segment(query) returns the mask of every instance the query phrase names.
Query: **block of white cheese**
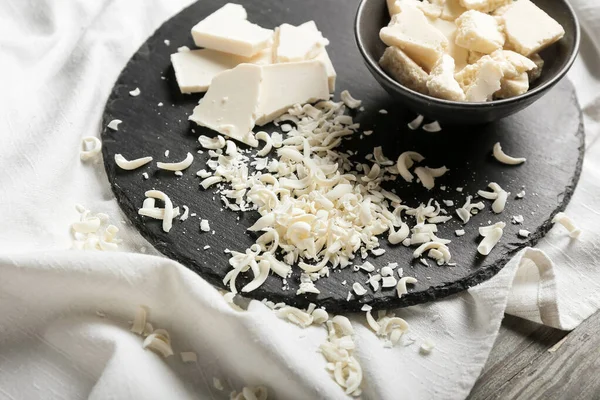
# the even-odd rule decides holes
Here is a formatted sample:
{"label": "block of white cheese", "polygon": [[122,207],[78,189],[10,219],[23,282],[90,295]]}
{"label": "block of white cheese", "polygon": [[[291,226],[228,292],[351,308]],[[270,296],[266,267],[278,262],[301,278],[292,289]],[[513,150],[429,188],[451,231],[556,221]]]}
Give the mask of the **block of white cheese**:
{"label": "block of white cheese", "polygon": [[192,36],[196,45],[205,48],[246,57],[251,57],[270,46],[274,32],[247,21],[246,12],[242,6],[229,3],[209,16],[192,28]]}
{"label": "block of white cheese", "polygon": [[427,16],[433,18],[439,18],[441,15],[443,7],[440,5],[431,3],[427,0],[387,0],[388,10],[391,16],[392,16],[401,12],[404,5],[410,5],[418,8]]}
{"label": "block of white cheese", "polygon": [[468,64],[469,50],[457,45],[455,42],[457,33],[457,26],[453,21],[449,21],[442,19],[429,19],[432,25],[446,36],[448,43],[447,53],[455,60],[455,68],[457,72],[461,70]]}
{"label": "block of white cheese", "polygon": [[528,74],[524,72],[516,78],[509,79],[505,78],[501,80],[501,89],[493,95],[494,97],[500,99],[514,97],[526,93],[529,89],[529,81]]}
{"label": "block of white cheese", "polygon": [[427,83],[429,77],[428,73],[424,71],[422,67],[417,64],[401,50],[395,47],[388,47],[381,58],[379,62],[382,68],[395,80],[405,86],[411,89],[424,94],[428,94]]}
{"label": "block of white cheese", "polygon": [[437,61],[448,47],[448,40],[441,32],[432,26],[427,18],[420,9],[411,5],[402,6],[402,11],[398,14],[394,15],[388,27],[382,28],[380,32],[380,38],[387,46],[394,46],[400,49],[427,72],[433,68]]}
{"label": "block of white cheese", "polygon": [[284,113],[290,108],[296,104],[312,103],[321,100],[328,100],[330,92],[327,71],[325,64],[316,60],[301,62],[274,64],[262,67],[262,81],[260,87],[260,93],[256,115],[256,125],[263,125],[270,122]]}
{"label": "block of white cheese", "polygon": [[284,24],[275,29],[273,51],[274,49],[274,59],[276,63],[302,61],[316,57],[329,42],[323,37],[320,31],[318,30],[314,21],[310,21],[297,27],[289,24]]}
{"label": "block of white cheese", "polygon": [[533,61],[536,66],[536,67],[528,72],[529,78],[530,83],[540,78],[543,69],[544,63],[544,61],[540,55],[536,53],[536,54],[531,55],[529,58]]}
{"label": "block of white cheese", "polygon": [[221,73],[214,78],[208,91],[200,103],[194,110],[189,119],[201,126],[206,127],[251,146],[257,146],[257,142],[252,132],[255,125],[255,117],[258,107],[262,78],[262,67],[250,64],[242,64],[232,69]]}
{"label": "block of white cheese", "polygon": [[504,21],[504,29],[508,42],[515,51],[525,56],[529,56],[540,51],[559,40],[564,36],[565,32],[561,25],[529,0],[517,0],[508,8],[500,18]]}
{"label": "block of white cheese", "polygon": [[513,2],[513,0],[459,0],[462,6],[469,10],[476,10],[485,13],[489,13],[497,9]]}
{"label": "block of white cheese", "polygon": [[430,95],[438,98],[455,101],[465,101],[465,94],[460,86],[454,77],[455,69],[455,63],[453,58],[447,54],[444,54],[440,59],[429,75],[427,86]]}
{"label": "block of white cheese", "polygon": [[171,55],[171,60],[181,93],[199,93],[207,91],[214,77],[223,72],[233,68],[242,63],[263,64],[271,64],[271,49],[264,50],[251,58],[242,57],[207,49],[198,50],[179,52]]}
{"label": "block of white cheese", "polygon": [[511,67],[505,68],[504,72],[505,78],[514,78],[521,77],[523,73],[526,73],[536,68],[536,64],[530,59],[520,54],[510,50],[498,50],[493,53],[489,56],[498,61],[504,61],[509,63]]}
{"label": "block of white cheese", "polygon": [[314,59],[320,61],[325,65],[327,73],[328,79],[328,84],[330,93],[335,92],[337,75],[335,69],[327,51],[324,47]]}
{"label": "block of white cheese", "polygon": [[501,88],[501,82],[504,76],[504,71],[505,67],[502,62],[497,61],[488,56],[484,56],[475,64],[470,65],[466,67],[461,71],[455,75],[455,78],[462,88],[466,96],[466,101],[471,102],[484,102],[492,100],[494,93],[498,92]]}
{"label": "block of white cheese", "polygon": [[468,10],[461,5],[459,0],[432,0],[433,3],[441,6],[442,10],[440,18],[445,20],[452,21],[456,20],[461,14]]}
{"label": "block of white cheese", "polygon": [[489,54],[499,49],[502,49],[505,42],[505,38],[497,21],[493,16],[479,12],[480,11],[471,10],[466,12],[455,20],[458,30],[456,37],[456,44],[468,50]]}

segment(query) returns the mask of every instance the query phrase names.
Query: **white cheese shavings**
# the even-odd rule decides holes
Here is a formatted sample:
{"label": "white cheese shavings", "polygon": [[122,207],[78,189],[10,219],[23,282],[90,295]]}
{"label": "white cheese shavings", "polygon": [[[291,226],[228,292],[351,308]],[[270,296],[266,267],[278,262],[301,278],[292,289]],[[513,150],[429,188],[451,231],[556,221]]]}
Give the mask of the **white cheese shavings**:
{"label": "white cheese shavings", "polygon": [[517,193],[516,198],[521,199],[525,197],[526,195],[526,193],[523,189],[521,192]]}
{"label": "white cheese shavings", "polygon": [[503,152],[502,148],[499,142],[494,145],[493,150],[493,155],[496,160],[504,164],[509,165],[518,165],[526,162],[526,158],[516,158],[509,156]]}
{"label": "white cheese shavings", "polygon": [[434,122],[427,124],[423,125],[422,128],[424,131],[432,133],[440,132],[442,129],[438,121],[434,121]]}
{"label": "white cheese shavings", "polygon": [[97,251],[114,251],[118,249],[118,245],[123,241],[117,237],[119,230],[116,226],[110,224],[108,215],[100,213],[94,215],[83,206],[79,205],[76,208],[80,215],[79,221],[72,224],[71,226],[73,238],[73,248],[78,250]]}
{"label": "white cheese shavings", "polygon": [[221,382],[218,378],[214,377],[213,378],[213,385],[215,388],[216,389],[220,391],[224,390],[224,388]]}
{"label": "white cheese shavings", "polygon": [[477,249],[479,253],[485,256],[489,255],[493,249],[500,240],[503,234],[503,230],[507,224],[500,222],[486,227],[480,227],[479,230],[480,235],[484,237],[484,238],[480,243]]}
{"label": "white cheese shavings", "polygon": [[144,157],[132,160],[128,160],[124,158],[121,154],[115,154],[115,162],[121,169],[126,170],[134,170],[151,162],[154,159],[151,157]]}
{"label": "white cheese shavings", "polygon": [[189,47],[187,46],[182,46],[180,47],[176,50],[180,53],[186,52],[190,52],[191,51]]}
{"label": "white cheese shavings", "polygon": [[379,114],[386,115],[388,114],[388,111],[384,109],[380,109],[379,112]]}
{"label": "white cheese shavings", "polygon": [[211,150],[221,149],[225,147],[226,145],[226,141],[224,137],[219,135],[218,135],[213,138],[208,137],[203,135],[201,135],[198,139],[199,142],[202,147],[206,149],[213,149]]}
{"label": "white cheese shavings", "polygon": [[456,209],[456,213],[463,222],[464,225],[469,222],[472,215],[484,209],[485,205],[481,202],[473,204],[471,202],[473,196],[467,196],[465,204],[460,208]]}
{"label": "white cheese shavings", "polygon": [[182,362],[187,363],[197,363],[198,360],[197,355],[196,353],[192,352],[181,352],[180,355]]}
{"label": "white cheese shavings", "polygon": [[145,349],[150,349],[156,352],[162,356],[162,357],[167,358],[174,354],[171,345],[170,337],[166,331],[161,329],[157,329],[151,334],[146,337],[143,343],[142,347]]}
{"label": "white cheese shavings", "polygon": [[396,287],[398,297],[401,298],[402,296],[403,295],[408,293],[407,284],[415,284],[419,282],[413,277],[402,277],[398,282],[397,286]]}
{"label": "white cheese shavings", "polygon": [[166,46],[170,46],[170,42],[171,44],[170,40],[166,39],[165,38],[164,43]]}
{"label": "white cheese shavings", "polygon": [[442,265],[441,264],[450,262],[451,256],[449,249],[446,245],[440,242],[430,242],[420,245],[413,253],[413,258],[418,258],[427,251],[433,249],[437,250],[442,253],[442,258],[438,259],[438,264]]}
{"label": "white cheese shavings", "polygon": [[367,312],[372,310],[372,307],[369,305],[366,304],[361,307],[361,311]]}
{"label": "white cheese shavings", "polygon": [[530,236],[531,232],[527,230],[523,229],[521,229],[520,231],[519,229],[518,236],[519,236],[523,238],[528,238]]}
{"label": "white cheese shavings", "polygon": [[364,296],[367,292],[367,291],[360,283],[356,282],[355,282],[352,287],[353,287],[353,290],[357,296]]}
{"label": "white cheese shavings", "polygon": [[418,115],[414,120],[409,123],[408,124],[409,129],[413,130],[417,130],[420,127],[424,120],[424,116],[422,115]]}
{"label": "white cheese shavings", "polygon": [[142,177],[146,180],[150,179],[149,178],[149,176],[147,172],[144,172],[142,175]]}
{"label": "white cheese shavings", "polygon": [[100,154],[102,147],[102,143],[98,138],[89,136],[83,138],[81,143],[82,149],[80,153],[80,160],[85,161],[92,159],[96,157]]}
{"label": "white cheese shavings", "polygon": [[230,400],[268,400],[268,391],[266,387],[262,386],[251,387],[251,386],[242,387],[242,391],[239,393],[235,392],[235,391],[230,394]]}
{"label": "white cheese shavings", "polygon": [[139,306],[134,317],[130,331],[141,336],[143,332],[146,325],[148,313],[149,313],[149,309],[144,306]]}
{"label": "white cheese shavings", "polygon": [[209,221],[205,219],[202,219],[200,223],[200,228],[202,232],[209,232],[210,230],[210,228]]}
{"label": "white cheese shavings", "polygon": [[286,319],[291,322],[303,328],[310,326],[313,322],[313,316],[306,312],[294,307],[287,306],[280,309],[277,314],[279,318]]}
{"label": "white cheese shavings", "polygon": [[162,226],[163,231],[167,232],[167,233],[171,230],[172,226],[172,222],[174,217],[173,205],[169,197],[163,192],[156,190],[145,191],[145,197],[157,199],[163,201],[165,205],[164,210],[164,214]]}
{"label": "white cheese shavings", "polygon": [[556,224],[557,222],[567,229],[569,233],[571,238],[578,239],[581,234],[581,230],[577,228],[571,218],[569,218],[564,212],[560,212],[553,218],[552,222]]}
{"label": "white cheese shavings", "polygon": [[398,172],[406,182],[413,182],[414,176],[408,171],[414,164],[414,162],[422,162],[425,158],[421,154],[414,152],[403,152],[399,157],[396,164]]}
{"label": "white cheese shavings", "polygon": [[524,221],[524,217],[521,215],[517,215],[512,217],[512,223],[515,224],[522,224]]}
{"label": "white cheese shavings", "polygon": [[356,109],[361,107],[362,103],[363,102],[352,97],[352,96],[348,90],[344,90],[343,92],[342,90],[340,97],[342,101],[348,108],[352,109]]}
{"label": "white cheese shavings", "polygon": [[395,287],[397,284],[397,280],[395,277],[391,276],[386,276],[388,277],[382,277],[382,287],[385,288]]}
{"label": "white cheese shavings", "polygon": [[431,353],[435,347],[435,343],[429,339],[426,339],[421,345],[419,349],[419,352],[424,355],[427,355]]}
{"label": "white cheese shavings", "polygon": [[136,97],[140,95],[141,93],[140,89],[138,88],[135,89],[129,92],[129,95],[133,97]]}
{"label": "white cheese shavings", "polygon": [[465,230],[460,229],[462,230],[457,230],[455,231],[455,235],[459,237],[462,236],[464,236],[466,232],[465,231]]}
{"label": "white cheese shavings", "polygon": [[118,131],[119,125],[124,121],[117,119],[112,119],[107,126],[110,129],[116,131]]}
{"label": "white cheese shavings", "polygon": [[170,171],[182,171],[190,167],[194,159],[192,154],[188,152],[185,159],[179,162],[169,163],[157,162],[157,168]]}

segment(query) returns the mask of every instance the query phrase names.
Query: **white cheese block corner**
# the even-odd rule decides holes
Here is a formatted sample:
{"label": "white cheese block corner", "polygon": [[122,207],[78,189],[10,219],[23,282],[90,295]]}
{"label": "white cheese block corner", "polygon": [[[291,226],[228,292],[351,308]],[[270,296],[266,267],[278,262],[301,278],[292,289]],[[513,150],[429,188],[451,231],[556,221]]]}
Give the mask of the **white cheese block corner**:
{"label": "white cheese block corner", "polygon": [[326,49],[324,47],[321,51],[314,59],[320,61],[325,65],[327,73],[328,79],[329,92],[331,93],[335,92],[336,84],[337,74],[332,62]]}
{"label": "white cheese block corner", "polygon": [[195,43],[198,47],[202,47],[214,50],[246,57],[251,57],[270,46],[274,32],[247,21],[246,12],[242,6],[229,3],[206,18],[193,27],[191,33]]}
{"label": "white cheese block corner", "polygon": [[297,27],[289,24],[283,24],[275,30],[274,39],[274,59],[276,63],[291,62],[296,62],[314,58],[328,42],[323,37],[312,20]]}
{"label": "white cheese block corner", "polygon": [[242,64],[232,69],[221,73],[214,78],[208,91],[189,119],[201,126],[206,127],[256,148],[258,143],[251,131],[254,127],[262,78],[262,67],[250,64]]}
{"label": "white cheese block corner", "polygon": [[304,104],[329,99],[329,83],[326,66],[322,61],[309,61],[290,63],[274,64],[261,67],[263,72],[263,78],[260,90],[260,95],[256,117],[256,124],[261,126],[274,120],[296,104]]}
{"label": "white cheese block corner", "polygon": [[270,64],[272,60],[271,48],[259,52],[256,56],[249,58],[243,57],[206,49],[175,53],[171,55],[171,60],[179,87],[181,92],[185,94],[206,92],[210,86],[211,82],[215,76],[240,64],[245,63],[255,64],[259,65]]}

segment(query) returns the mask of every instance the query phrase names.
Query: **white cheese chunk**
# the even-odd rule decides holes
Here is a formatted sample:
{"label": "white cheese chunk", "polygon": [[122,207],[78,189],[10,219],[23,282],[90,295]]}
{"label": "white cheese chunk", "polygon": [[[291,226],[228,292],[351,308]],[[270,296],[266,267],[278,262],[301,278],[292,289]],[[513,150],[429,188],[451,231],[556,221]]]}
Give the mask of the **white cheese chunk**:
{"label": "white cheese chunk", "polygon": [[465,94],[460,86],[454,77],[455,67],[454,59],[449,54],[444,54],[436,64],[430,74],[427,85],[430,95],[443,99],[457,101],[465,101]]}
{"label": "white cheese chunk", "polygon": [[448,46],[448,40],[441,32],[432,26],[427,18],[421,10],[413,6],[402,6],[402,12],[393,16],[392,20],[388,26],[381,29],[380,34],[381,39],[387,46],[394,46],[404,51],[412,60],[425,69],[425,71],[430,71]]}
{"label": "white cheese chunk", "polygon": [[494,17],[475,10],[471,10],[466,12],[456,19],[456,23],[458,30],[455,43],[468,50],[489,54],[503,47],[505,42],[505,38],[497,21]]}
{"label": "white cheese chunk", "polygon": [[207,91],[214,77],[223,72],[233,68],[242,63],[261,64],[270,64],[272,55],[269,47],[251,58],[243,57],[212,50],[206,49],[175,53],[171,55],[171,60],[181,93],[187,94],[192,93],[198,93]]}
{"label": "white cheese chunk", "polygon": [[528,71],[528,74],[530,83],[540,78],[543,69],[544,63],[544,61],[540,55],[536,53],[530,56],[531,61],[536,65],[532,70]]}
{"label": "white cheese chunk", "polygon": [[241,64],[235,68],[217,75],[213,80],[210,88],[200,104],[196,107],[189,119],[199,125],[204,126],[239,141],[255,147],[259,144],[252,133],[255,123],[255,116],[257,112],[262,78],[262,67],[249,64]]}
{"label": "white cheese chunk", "polygon": [[423,13],[429,17],[434,18],[438,18],[441,16],[443,7],[440,5],[431,3],[427,0],[422,1],[420,0],[387,0],[388,9],[390,13],[390,17],[401,12],[404,6],[413,6],[419,8]]}
{"label": "white cheese chunk", "polygon": [[449,21],[453,21],[457,18],[462,14],[468,10],[461,5],[459,0],[432,0],[433,3],[442,6],[442,12],[440,18]]}
{"label": "white cheese chunk", "polygon": [[525,56],[529,56],[540,51],[559,40],[564,36],[565,32],[562,26],[542,10],[529,0],[517,0],[508,8],[500,18],[504,21],[504,29],[508,42],[515,51]]}
{"label": "white cheese chunk", "polygon": [[274,52],[274,61],[277,63],[302,61],[315,58],[328,43],[323,37],[313,20],[296,27],[289,24],[284,24],[275,29],[273,50]]}
{"label": "white cheese chunk", "polygon": [[260,95],[256,112],[256,124],[263,125],[270,122],[281,115],[296,104],[304,104],[329,99],[329,86],[327,73],[325,65],[319,61],[304,61],[306,62],[275,64],[262,67],[262,81],[260,85]]}
{"label": "white cheese chunk", "polygon": [[519,77],[510,79],[502,79],[501,84],[501,89],[495,93],[494,97],[499,99],[503,99],[517,96],[521,95],[525,93],[529,90],[529,79],[528,74],[524,72]]}
{"label": "white cheese chunk", "polygon": [[209,16],[192,28],[191,32],[196,46],[242,56],[247,57],[252,57],[269,46],[273,36],[273,31],[259,26],[248,21],[246,12],[242,6],[229,3]]}
{"label": "white cheese chunk", "polygon": [[448,43],[447,53],[455,60],[455,71],[457,72],[463,69],[468,64],[469,50],[466,49],[456,44],[457,26],[453,21],[449,21],[442,19],[430,19],[431,24],[443,34],[447,37]]}
{"label": "white cheese chunk", "polygon": [[395,47],[388,47],[379,62],[382,67],[390,76],[403,85],[411,89],[424,94],[428,94],[427,83],[429,77],[428,73],[424,71],[422,67],[417,64],[401,50]]}
{"label": "white cheese chunk", "polygon": [[466,100],[470,102],[483,102],[491,100],[494,94],[501,89],[501,81],[504,76],[502,64],[488,57],[475,64],[465,67],[462,71],[454,76],[465,92]]}
{"label": "white cheese chunk", "polygon": [[327,74],[328,80],[329,89],[330,93],[335,92],[336,84],[337,74],[329,55],[326,49],[322,48],[321,50],[314,59],[315,60],[322,62],[325,66]]}
{"label": "white cheese chunk", "polygon": [[462,6],[469,10],[476,10],[485,13],[489,13],[499,8],[507,5],[513,2],[513,0],[459,0]]}

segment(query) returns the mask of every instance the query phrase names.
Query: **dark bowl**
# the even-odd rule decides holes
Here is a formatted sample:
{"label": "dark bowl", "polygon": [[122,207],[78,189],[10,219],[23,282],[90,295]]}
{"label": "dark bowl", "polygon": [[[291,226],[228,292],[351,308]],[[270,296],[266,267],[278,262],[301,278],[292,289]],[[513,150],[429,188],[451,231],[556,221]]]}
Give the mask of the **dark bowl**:
{"label": "dark bowl", "polygon": [[419,93],[402,85],[389,76],[379,65],[379,61],[387,46],[380,40],[379,33],[380,29],[388,24],[390,19],[385,0],[362,0],[359,6],[355,22],[355,33],[357,44],[369,70],[382,87],[396,100],[410,109],[431,119],[454,124],[481,124],[504,118],[527,107],[544,95],[563,78],[572,65],[578,53],[580,41],[580,26],[574,11],[566,0],[533,0],[534,3],[562,25],[566,33],[562,39],[540,53],[545,62],[541,77],[533,83],[528,92],[522,95],[507,99],[490,101],[486,103],[472,103],[443,100]]}

